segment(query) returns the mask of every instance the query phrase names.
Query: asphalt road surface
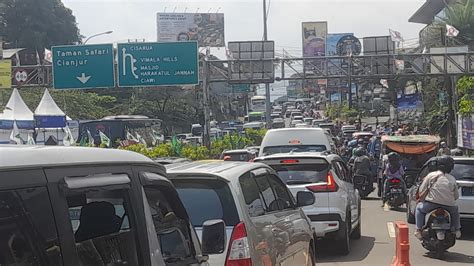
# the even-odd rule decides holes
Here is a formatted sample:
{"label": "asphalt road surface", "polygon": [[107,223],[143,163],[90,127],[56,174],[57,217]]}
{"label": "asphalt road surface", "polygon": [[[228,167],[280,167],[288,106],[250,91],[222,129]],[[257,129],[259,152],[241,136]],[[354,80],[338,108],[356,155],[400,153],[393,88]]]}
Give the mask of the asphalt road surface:
{"label": "asphalt road surface", "polygon": [[[362,200],[362,236],[360,240],[351,240],[351,251],[349,255],[345,256],[336,255],[334,251],[338,248],[331,241],[323,240],[317,242],[317,265],[378,265],[376,266],[390,265],[392,259],[395,253],[395,242],[394,229],[392,223],[396,221],[406,221],[406,210],[404,206],[398,210],[394,210],[381,207],[381,202],[376,196],[376,192],[373,192],[370,199]],[[456,241],[455,246],[449,249],[442,259],[436,259],[428,255],[427,251],[421,245],[420,241],[413,235],[414,229],[414,225],[409,225],[410,243],[410,262],[412,266],[425,265],[474,265],[474,222],[463,223],[463,234],[462,239]]]}

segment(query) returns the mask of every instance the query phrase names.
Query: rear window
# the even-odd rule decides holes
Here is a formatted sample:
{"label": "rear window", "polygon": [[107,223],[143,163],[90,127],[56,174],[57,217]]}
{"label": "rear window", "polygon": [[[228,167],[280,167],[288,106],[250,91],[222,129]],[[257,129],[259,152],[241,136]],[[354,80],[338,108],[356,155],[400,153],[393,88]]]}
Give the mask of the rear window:
{"label": "rear window", "polygon": [[224,153],[222,159],[227,156],[230,156],[230,160],[228,161],[249,161],[250,159],[249,154],[247,153]]}
{"label": "rear window", "polygon": [[281,153],[298,152],[322,152],[326,150],[326,146],[324,145],[285,145],[287,146],[283,146],[265,147],[263,150],[263,155],[268,155]]}
{"label": "rear window", "polygon": [[287,184],[301,184],[321,182],[326,182],[327,175],[329,166],[326,164],[320,163],[322,164],[300,164],[278,165],[273,165],[271,166],[277,173],[281,180]]}
{"label": "rear window", "polygon": [[237,210],[230,190],[228,186],[225,182],[216,180],[172,180],[178,192],[180,198],[192,222],[193,226],[197,227],[201,227],[206,220],[218,219],[222,219],[227,226],[235,226],[239,221]]}
{"label": "rear window", "polygon": [[462,162],[456,162],[453,169],[450,174],[454,176],[457,180],[468,180],[466,179],[474,180],[474,161],[466,161]]}

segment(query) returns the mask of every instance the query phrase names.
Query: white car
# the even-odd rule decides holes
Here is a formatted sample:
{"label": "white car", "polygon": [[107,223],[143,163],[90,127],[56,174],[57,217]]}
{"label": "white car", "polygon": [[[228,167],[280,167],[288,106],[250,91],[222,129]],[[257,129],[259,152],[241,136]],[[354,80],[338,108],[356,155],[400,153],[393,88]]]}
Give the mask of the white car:
{"label": "white car", "polygon": [[304,123],[299,123],[301,124],[297,124],[296,123],[295,128],[310,128],[310,126],[308,124]]}
{"label": "white car", "polygon": [[309,191],[314,193],[316,200],[314,204],[303,208],[303,210],[310,220],[312,227],[316,234],[317,238],[331,238],[337,241],[338,252],[345,256],[350,251],[349,238],[358,239],[361,237],[361,199],[358,192],[354,187],[348,169],[342,159],[337,155],[326,153],[315,153],[305,152],[301,153],[293,152],[295,153],[277,154],[257,158],[253,161],[267,164],[274,169],[282,180],[289,188],[294,195],[302,191]]}
{"label": "white car", "polygon": [[292,120],[290,124],[290,127],[294,127],[298,124],[303,124],[303,121],[301,120]]}
{"label": "white car", "polygon": [[[334,152],[334,148],[331,144],[331,137],[322,128],[283,128],[281,129],[274,129],[267,131],[262,141],[259,156],[265,156],[278,153],[286,153],[291,151],[304,152],[317,152],[330,151]],[[299,122],[294,125],[302,123],[303,122]]]}

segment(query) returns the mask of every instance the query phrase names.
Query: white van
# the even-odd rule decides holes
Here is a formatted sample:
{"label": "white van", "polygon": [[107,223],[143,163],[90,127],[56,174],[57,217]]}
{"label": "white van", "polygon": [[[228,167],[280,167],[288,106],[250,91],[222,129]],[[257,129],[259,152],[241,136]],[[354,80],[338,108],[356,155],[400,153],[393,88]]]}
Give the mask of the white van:
{"label": "white van", "polygon": [[267,156],[272,154],[293,152],[317,152],[330,151],[334,152],[334,150],[330,140],[330,135],[321,128],[285,128],[281,129],[275,129],[269,130],[263,138],[260,151],[259,156]]}

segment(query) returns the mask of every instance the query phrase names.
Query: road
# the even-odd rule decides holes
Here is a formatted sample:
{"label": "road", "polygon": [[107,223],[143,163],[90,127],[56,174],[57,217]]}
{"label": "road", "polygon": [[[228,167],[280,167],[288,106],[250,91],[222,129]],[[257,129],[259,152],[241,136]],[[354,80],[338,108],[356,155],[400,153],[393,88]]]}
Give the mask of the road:
{"label": "road", "polygon": [[[395,238],[390,236],[389,223],[399,220],[406,221],[405,207],[397,211],[382,208],[380,200],[376,197],[376,193],[373,193],[371,198],[362,201],[362,236],[360,240],[351,240],[351,253],[346,256],[342,256],[336,255],[333,251],[337,248],[332,242],[324,240],[317,242],[317,265],[389,265],[395,252]],[[463,223],[463,235],[461,240],[457,240],[456,245],[449,249],[442,260],[429,257],[425,249],[421,246],[420,241],[413,236],[414,229],[414,225],[409,225],[410,235],[410,261],[412,266],[425,265],[463,265],[474,264],[474,223],[466,224]]]}

